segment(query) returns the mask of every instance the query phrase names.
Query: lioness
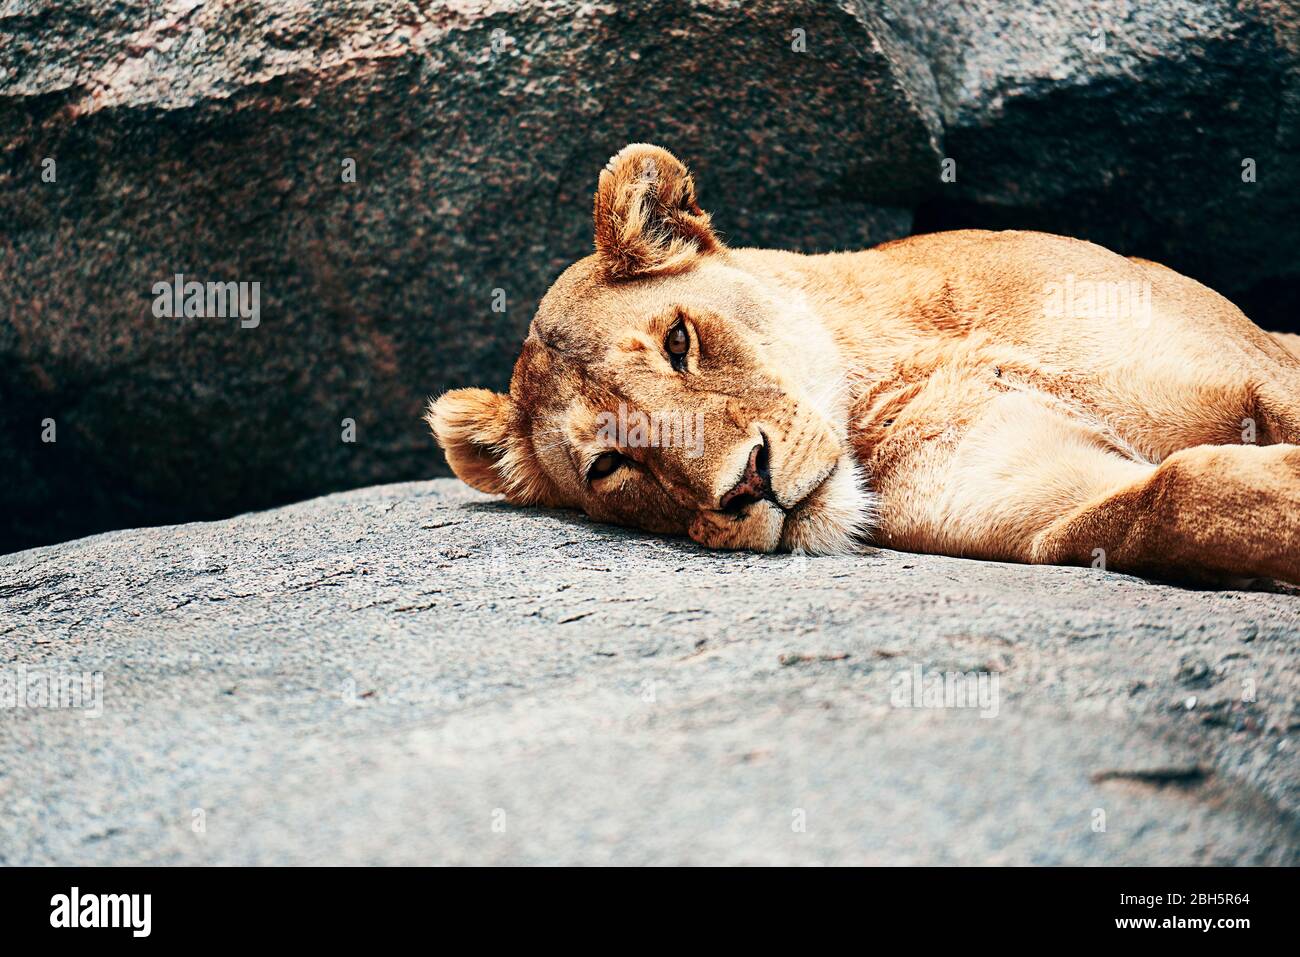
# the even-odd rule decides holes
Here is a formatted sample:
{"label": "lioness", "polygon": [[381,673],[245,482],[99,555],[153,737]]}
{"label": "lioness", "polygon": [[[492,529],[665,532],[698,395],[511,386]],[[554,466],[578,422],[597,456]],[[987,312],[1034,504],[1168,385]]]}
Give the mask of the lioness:
{"label": "lioness", "polygon": [[[580,508],[595,519],[689,537],[710,548],[840,552],[862,541],[896,549],[1017,562],[1092,565],[1158,577],[1215,583],[1264,576],[1300,583],[1300,339],[1263,332],[1222,296],[1164,266],[1118,255],[1087,242],[1034,232],[968,230],[910,237],[860,252],[813,255],[725,246],[699,205],[687,167],[661,147],[633,143],[614,156],[600,174],[595,199],[595,252],[565,270],[542,300],[505,395],[482,389],[454,389],[431,404],[426,417],[454,472],[471,486],[517,504]],[[666,411],[702,417],[704,452],[633,429],[608,429],[614,415],[641,425]]]}

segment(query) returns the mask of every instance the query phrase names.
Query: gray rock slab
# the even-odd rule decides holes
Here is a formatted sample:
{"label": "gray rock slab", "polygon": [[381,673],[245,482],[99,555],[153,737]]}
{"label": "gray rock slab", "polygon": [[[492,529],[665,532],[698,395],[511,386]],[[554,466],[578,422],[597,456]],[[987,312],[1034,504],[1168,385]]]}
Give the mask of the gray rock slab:
{"label": "gray rock slab", "polygon": [[[710,553],[684,542],[595,525],[572,513],[512,510],[449,479],[374,487],[213,523],[127,530],[0,557],[0,681],[100,674],[99,710],[6,705],[0,713],[0,864],[616,863],[621,864],[1295,864],[1300,862],[1296,744],[1300,595],[1294,590],[1196,592],[1096,570],[1018,566],[875,550],[841,558]],[[925,689],[937,673],[977,674],[990,695],[973,707],[914,707],[903,686],[919,667]]]}

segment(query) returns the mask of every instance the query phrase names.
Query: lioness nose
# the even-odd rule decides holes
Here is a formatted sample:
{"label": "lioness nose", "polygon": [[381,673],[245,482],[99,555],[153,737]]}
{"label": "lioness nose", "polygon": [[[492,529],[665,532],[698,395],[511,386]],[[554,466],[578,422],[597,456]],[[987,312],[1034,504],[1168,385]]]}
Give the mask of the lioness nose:
{"label": "lioness nose", "polygon": [[720,499],[719,508],[725,511],[738,511],[746,505],[772,496],[772,491],[770,478],[768,446],[764,435],[763,441],[751,450],[743,476],[737,484]]}

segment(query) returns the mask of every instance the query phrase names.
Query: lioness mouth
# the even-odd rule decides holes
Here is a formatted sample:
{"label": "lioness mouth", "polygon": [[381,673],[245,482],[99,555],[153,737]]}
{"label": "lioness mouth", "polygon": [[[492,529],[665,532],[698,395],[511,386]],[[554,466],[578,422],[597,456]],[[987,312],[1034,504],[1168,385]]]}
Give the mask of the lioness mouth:
{"label": "lioness mouth", "polygon": [[809,493],[785,511],[790,515],[798,513],[806,507],[827,485],[839,470],[840,462],[837,460],[823,478]]}

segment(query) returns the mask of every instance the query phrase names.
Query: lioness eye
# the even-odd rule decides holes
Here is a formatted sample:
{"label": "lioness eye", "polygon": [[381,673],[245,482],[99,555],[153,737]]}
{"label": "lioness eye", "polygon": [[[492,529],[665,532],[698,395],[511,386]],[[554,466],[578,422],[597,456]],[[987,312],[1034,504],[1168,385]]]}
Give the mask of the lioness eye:
{"label": "lioness eye", "polygon": [[669,330],[665,340],[665,347],[673,367],[679,371],[685,368],[685,361],[690,347],[690,338],[683,321],[679,319],[675,325]]}
{"label": "lioness eye", "polygon": [[587,475],[588,481],[605,477],[613,473],[623,462],[624,458],[619,452],[607,451],[598,456],[590,466]]}

